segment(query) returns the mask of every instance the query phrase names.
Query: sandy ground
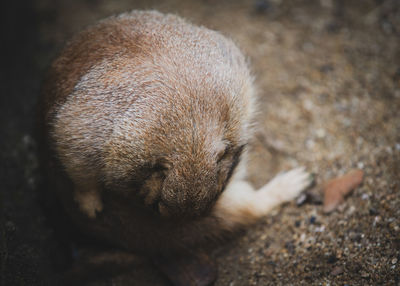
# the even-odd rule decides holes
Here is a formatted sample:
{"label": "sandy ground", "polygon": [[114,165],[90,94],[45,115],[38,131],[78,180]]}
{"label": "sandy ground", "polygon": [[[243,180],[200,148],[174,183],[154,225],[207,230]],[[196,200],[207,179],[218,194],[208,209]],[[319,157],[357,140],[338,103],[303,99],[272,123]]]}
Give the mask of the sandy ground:
{"label": "sandy ground", "polygon": [[[97,0],[75,1],[35,0],[23,8],[11,3],[4,13],[7,54],[1,84],[1,173],[0,196],[1,218],[0,255],[0,285],[52,285],[56,253],[64,251],[61,244],[57,242],[37,201],[37,159],[34,152],[35,143],[32,136],[34,107],[45,68],[69,36],[96,20],[125,10],[151,8],[180,14],[195,23],[218,30],[234,39],[249,58],[259,91],[259,134],[252,144],[250,180],[259,187],[279,172],[302,164],[316,174],[318,184],[356,168],[364,169],[366,179],[334,213],[325,215],[320,204],[306,203],[298,206],[295,202],[282,206],[237,238],[213,250],[212,254],[219,263],[219,276],[216,285],[400,285],[400,4],[396,1],[346,1],[342,0],[298,1],[267,0],[263,1],[101,1]],[[133,265],[128,270],[91,279],[87,285],[169,285],[164,277],[144,259],[126,257],[122,254],[102,255],[81,247],[78,255],[122,264],[127,261]]]}

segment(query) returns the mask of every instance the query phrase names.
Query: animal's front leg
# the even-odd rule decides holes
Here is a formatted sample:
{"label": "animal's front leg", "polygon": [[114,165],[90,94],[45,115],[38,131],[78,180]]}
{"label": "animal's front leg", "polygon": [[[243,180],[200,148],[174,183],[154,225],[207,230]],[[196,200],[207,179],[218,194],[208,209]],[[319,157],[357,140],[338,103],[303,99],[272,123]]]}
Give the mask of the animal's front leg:
{"label": "animal's front leg", "polygon": [[312,176],[302,168],[297,168],[287,172],[279,174],[268,183],[256,191],[248,182],[243,180],[233,181],[223,193],[217,203],[214,209],[214,215],[219,219],[224,230],[233,230],[238,227],[252,223],[266,214],[272,209],[282,203],[293,199],[302,191],[312,184]]}
{"label": "animal's front leg", "polygon": [[83,212],[90,218],[95,218],[97,213],[102,211],[103,205],[100,194],[96,185],[93,180],[87,180],[89,181],[75,183],[74,192],[74,200],[78,203],[81,210]]}

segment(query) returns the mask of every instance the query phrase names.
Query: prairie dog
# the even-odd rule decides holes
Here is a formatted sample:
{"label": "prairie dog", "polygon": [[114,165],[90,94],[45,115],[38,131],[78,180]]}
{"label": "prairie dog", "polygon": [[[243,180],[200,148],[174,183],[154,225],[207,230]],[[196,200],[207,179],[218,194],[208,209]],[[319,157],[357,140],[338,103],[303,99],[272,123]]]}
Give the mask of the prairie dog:
{"label": "prairie dog", "polygon": [[252,79],[245,58],[233,42],[215,31],[193,25],[176,16],[163,14],[153,11],[134,11],[108,18],[88,28],[73,38],[51,66],[41,100],[41,115],[47,153],[43,161],[49,176],[65,176],[69,183],[54,183],[51,187],[75,222],[82,230],[131,250],[153,254],[178,251],[221,236],[254,222],[280,203],[292,199],[311,183],[309,174],[300,168],[281,174],[257,191],[245,180],[246,160],[246,146],[253,134],[255,95]]}

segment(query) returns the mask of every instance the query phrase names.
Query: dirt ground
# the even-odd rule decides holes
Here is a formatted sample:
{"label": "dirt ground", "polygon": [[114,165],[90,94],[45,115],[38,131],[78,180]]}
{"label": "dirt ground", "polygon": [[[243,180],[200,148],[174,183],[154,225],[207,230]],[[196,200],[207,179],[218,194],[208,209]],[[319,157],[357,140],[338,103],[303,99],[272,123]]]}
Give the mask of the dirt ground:
{"label": "dirt ground", "polygon": [[[52,279],[57,263],[57,253],[64,252],[37,201],[37,161],[32,133],[35,103],[46,66],[71,35],[96,20],[126,10],[152,8],[181,15],[198,24],[218,30],[234,39],[249,58],[259,91],[259,134],[252,144],[250,180],[257,186],[264,184],[277,173],[302,164],[315,174],[318,184],[359,167],[365,171],[365,180],[335,212],[325,216],[319,203],[314,201],[298,205],[294,202],[280,207],[234,240],[211,251],[219,266],[219,277],[215,285],[400,285],[400,16],[400,3],[395,0],[358,1],[354,0],[286,1],[281,0],[227,1],[206,0],[200,1],[103,1],[99,0],[71,1],[36,0],[26,2],[23,7],[17,3],[10,3],[2,13],[4,23],[5,63],[2,68],[0,104],[1,134],[0,147],[0,205],[1,209],[0,226],[0,285],[54,285]],[[128,270],[88,279],[87,285],[169,285],[164,277],[145,260],[118,253],[103,255],[80,246],[75,256],[84,256],[99,263],[119,265],[129,264]]]}

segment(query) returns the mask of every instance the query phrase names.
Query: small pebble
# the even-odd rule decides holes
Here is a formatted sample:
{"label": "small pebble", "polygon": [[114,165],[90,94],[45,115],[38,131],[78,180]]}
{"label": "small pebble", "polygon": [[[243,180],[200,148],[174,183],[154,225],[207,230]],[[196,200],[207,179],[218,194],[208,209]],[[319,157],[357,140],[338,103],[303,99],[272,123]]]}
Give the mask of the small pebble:
{"label": "small pebble", "polygon": [[334,71],[334,67],[332,65],[328,64],[324,65],[320,67],[319,66],[319,70],[320,72],[325,74],[330,72]]}
{"label": "small pebble", "polygon": [[325,8],[332,8],[333,6],[333,1],[331,0],[320,0],[321,6],[323,6]]}
{"label": "small pebble", "polygon": [[305,193],[301,193],[303,194],[300,194],[296,200],[296,202],[297,206],[301,206],[302,205],[306,202],[307,198],[307,195]]}
{"label": "small pebble", "polygon": [[356,210],[355,206],[353,205],[351,205],[348,210],[347,212],[349,215],[353,214]]}
{"label": "small pebble", "polygon": [[305,143],[307,149],[311,149],[314,148],[315,144],[315,141],[311,139],[307,139]]}
{"label": "small pebble", "polygon": [[312,53],[313,52],[315,48],[313,44],[309,42],[304,42],[306,43],[303,43],[302,47],[303,51]]}
{"label": "small pebble", "polygon": [[379,214],[379,213],[376,209],[371,207],[369,210],[369,214],[372,215],[374,215],[375,216]]}
{"label": "small pebble", "polygon": [[322,197],[319,191],[315,188],[308,190],[300,195],[296,200],[297,207],[307,203],[317,205],[322,204]]}
{"label": "small pebble", "polygon": [[6,228],[7,231],[11,233],[15,232],[16,228],[15,224],[11,221],[7,221],[5,224]]}
{"label": "small pebble", "polygon": [[341,266],[338,266],[334,267],[330,274],[333,276],[336,276],[343,273],[343,268]]}
{"label": "small pebble", "polygon": [[398,260],[397,258],[393,258],[391,261],[392,264],[396,264]]}
{"label": "small pebble", "polygon": [[319,138],[324,138],[326,134],[325,130],[321,128],[322,129],[317,129],[316,132],[316,136]]}
{"label": "small pebble", "polygon": [[327,260],[328,263],[331,264],[335,263],[338,259],[337,258],[335,255],[330,255]]}
{"label": "small pebble", "polygon": [[306,99],[305,101],[304,99],[303,106],[307,111],[311,111],[314,107],[314,105],[312,101],[308,99]]}
{"label": "small pebble", "polygon": [[368,278],[370,276],[369,273],[368,273],[364,271],[361,272],[361,277],[366,278]]}
{"label": "small pebble", "polygon": [[378,223],[382,220],[381,219],[379,216],[377,216],[374,218],[373,225],[374,226],[378,225],[376,224]]}

